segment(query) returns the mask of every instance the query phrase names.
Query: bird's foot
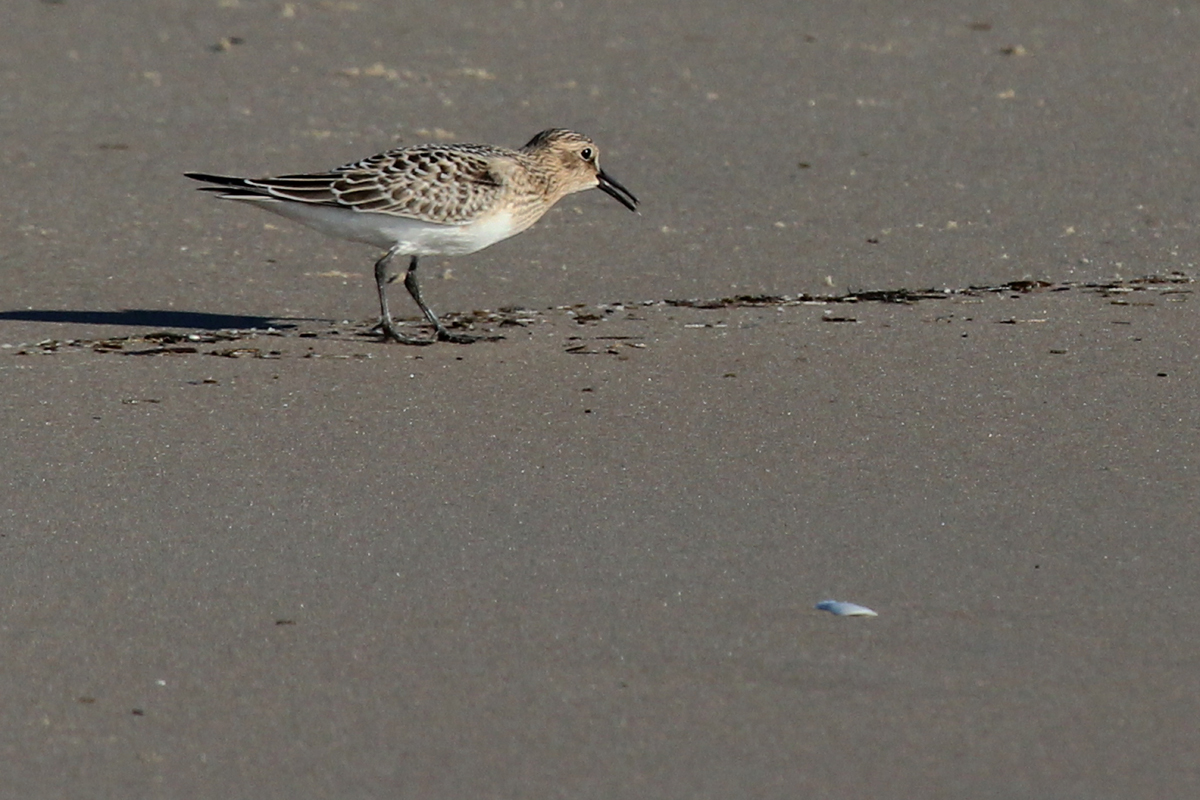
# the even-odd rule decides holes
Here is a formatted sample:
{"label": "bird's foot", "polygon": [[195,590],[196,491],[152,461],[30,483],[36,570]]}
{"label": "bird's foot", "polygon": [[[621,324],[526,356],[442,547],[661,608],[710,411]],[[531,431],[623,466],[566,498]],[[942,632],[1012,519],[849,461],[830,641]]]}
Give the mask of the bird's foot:
{"label": "bird's foot", "polygon": [[505,337],[498,335],[480,335],[460,333],[453,333],[443,327],[438,327],[436,333],[437,340],[460,344],[470,344],[479,341],[496,341],[503,340]]}
{"label": "bird's foot", "polygon": [[425,338],[408,336],[399,332],[395,325],[389,320],[377,324],[374,329],[380,332],[384,342],[390,341],[395,342],[400,344],[422,346],[434,344],[437,338]]}

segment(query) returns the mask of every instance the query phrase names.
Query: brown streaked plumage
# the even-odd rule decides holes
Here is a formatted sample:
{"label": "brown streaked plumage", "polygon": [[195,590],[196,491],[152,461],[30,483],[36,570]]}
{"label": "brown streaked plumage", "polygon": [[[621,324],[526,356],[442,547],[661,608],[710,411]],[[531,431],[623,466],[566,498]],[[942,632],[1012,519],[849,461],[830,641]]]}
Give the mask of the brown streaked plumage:
{"label": "brown streaked plumage", "polygon": [[188,177],[217,185],[202,188],[223,198],[253,204],[335,237],[370,244],[388,251],[374,266],[384,338],[403,343],[427,344],[434,340],[401,335],[390,315],[385,290],[390,262],[395,256],[411,256],[404,284],[428,321],[435,327],[435,339],[463,343],[480,338],[448,332],[422,298],[415,271],[421,255],[461,255],[474,252],[525,230],[565,195],[597,187],[636,212],[638,199],[599,168],[597,145],[585,136],[565,129],[548,129],[538,134],[519,150],[474,144],[428,144],[395,149],[326,172],[253,179],[185,172]]}

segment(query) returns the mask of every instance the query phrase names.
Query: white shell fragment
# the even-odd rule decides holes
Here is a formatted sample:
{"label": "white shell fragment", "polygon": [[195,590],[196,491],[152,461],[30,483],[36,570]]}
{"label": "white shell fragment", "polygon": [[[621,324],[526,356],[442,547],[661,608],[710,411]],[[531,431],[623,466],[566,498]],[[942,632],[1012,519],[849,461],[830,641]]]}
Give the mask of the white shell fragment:
{"label": "white shell fragment", "polygon": [[838,616],[864,616],[873,617],[878,616],[878,613],[869,608],[852,603],[833,600],[826,600],[816,604],[815,609],[828,611]]}

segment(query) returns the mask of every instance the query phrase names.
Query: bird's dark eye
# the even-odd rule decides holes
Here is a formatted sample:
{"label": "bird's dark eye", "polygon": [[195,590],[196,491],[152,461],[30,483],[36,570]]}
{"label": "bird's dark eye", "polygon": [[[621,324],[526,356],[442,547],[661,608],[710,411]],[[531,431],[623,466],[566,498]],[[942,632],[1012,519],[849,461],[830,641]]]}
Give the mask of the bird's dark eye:
{"label": "bird's dark eye", "polygon": [[583,160],[587,161],[591,161],[594,157],[595,154],[592,148],[586,147],[580,151],[580,155]]}

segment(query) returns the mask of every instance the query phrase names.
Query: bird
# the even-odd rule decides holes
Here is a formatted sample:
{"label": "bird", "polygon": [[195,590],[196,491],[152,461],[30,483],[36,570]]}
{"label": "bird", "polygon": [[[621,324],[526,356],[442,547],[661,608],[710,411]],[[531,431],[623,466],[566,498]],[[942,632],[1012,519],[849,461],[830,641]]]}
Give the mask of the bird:
{"label": "bird", "polygon": [[[421,256],[458,256],[475,252],[528,229],[564,196],[596,187],[638,214],[638,198],[599,167],[599,148],[591,138],[564,128],[541,130],[519,150],[480,144],[422,144],[397,148],[323,172],[251,178],[187,172],[185,177],[210,184],[199,189],[270,211],[330,236],[370,245],[386,251],[373,267],[380,308],[380,329],[383,340],[418,346],[440,341],[464,344],[488,337],[449,331],[422,297],[416,273]],[[409,256],[403,284],[435,332],[432,338],[401,334],[390,313],[386,291],[393,259]]]}

